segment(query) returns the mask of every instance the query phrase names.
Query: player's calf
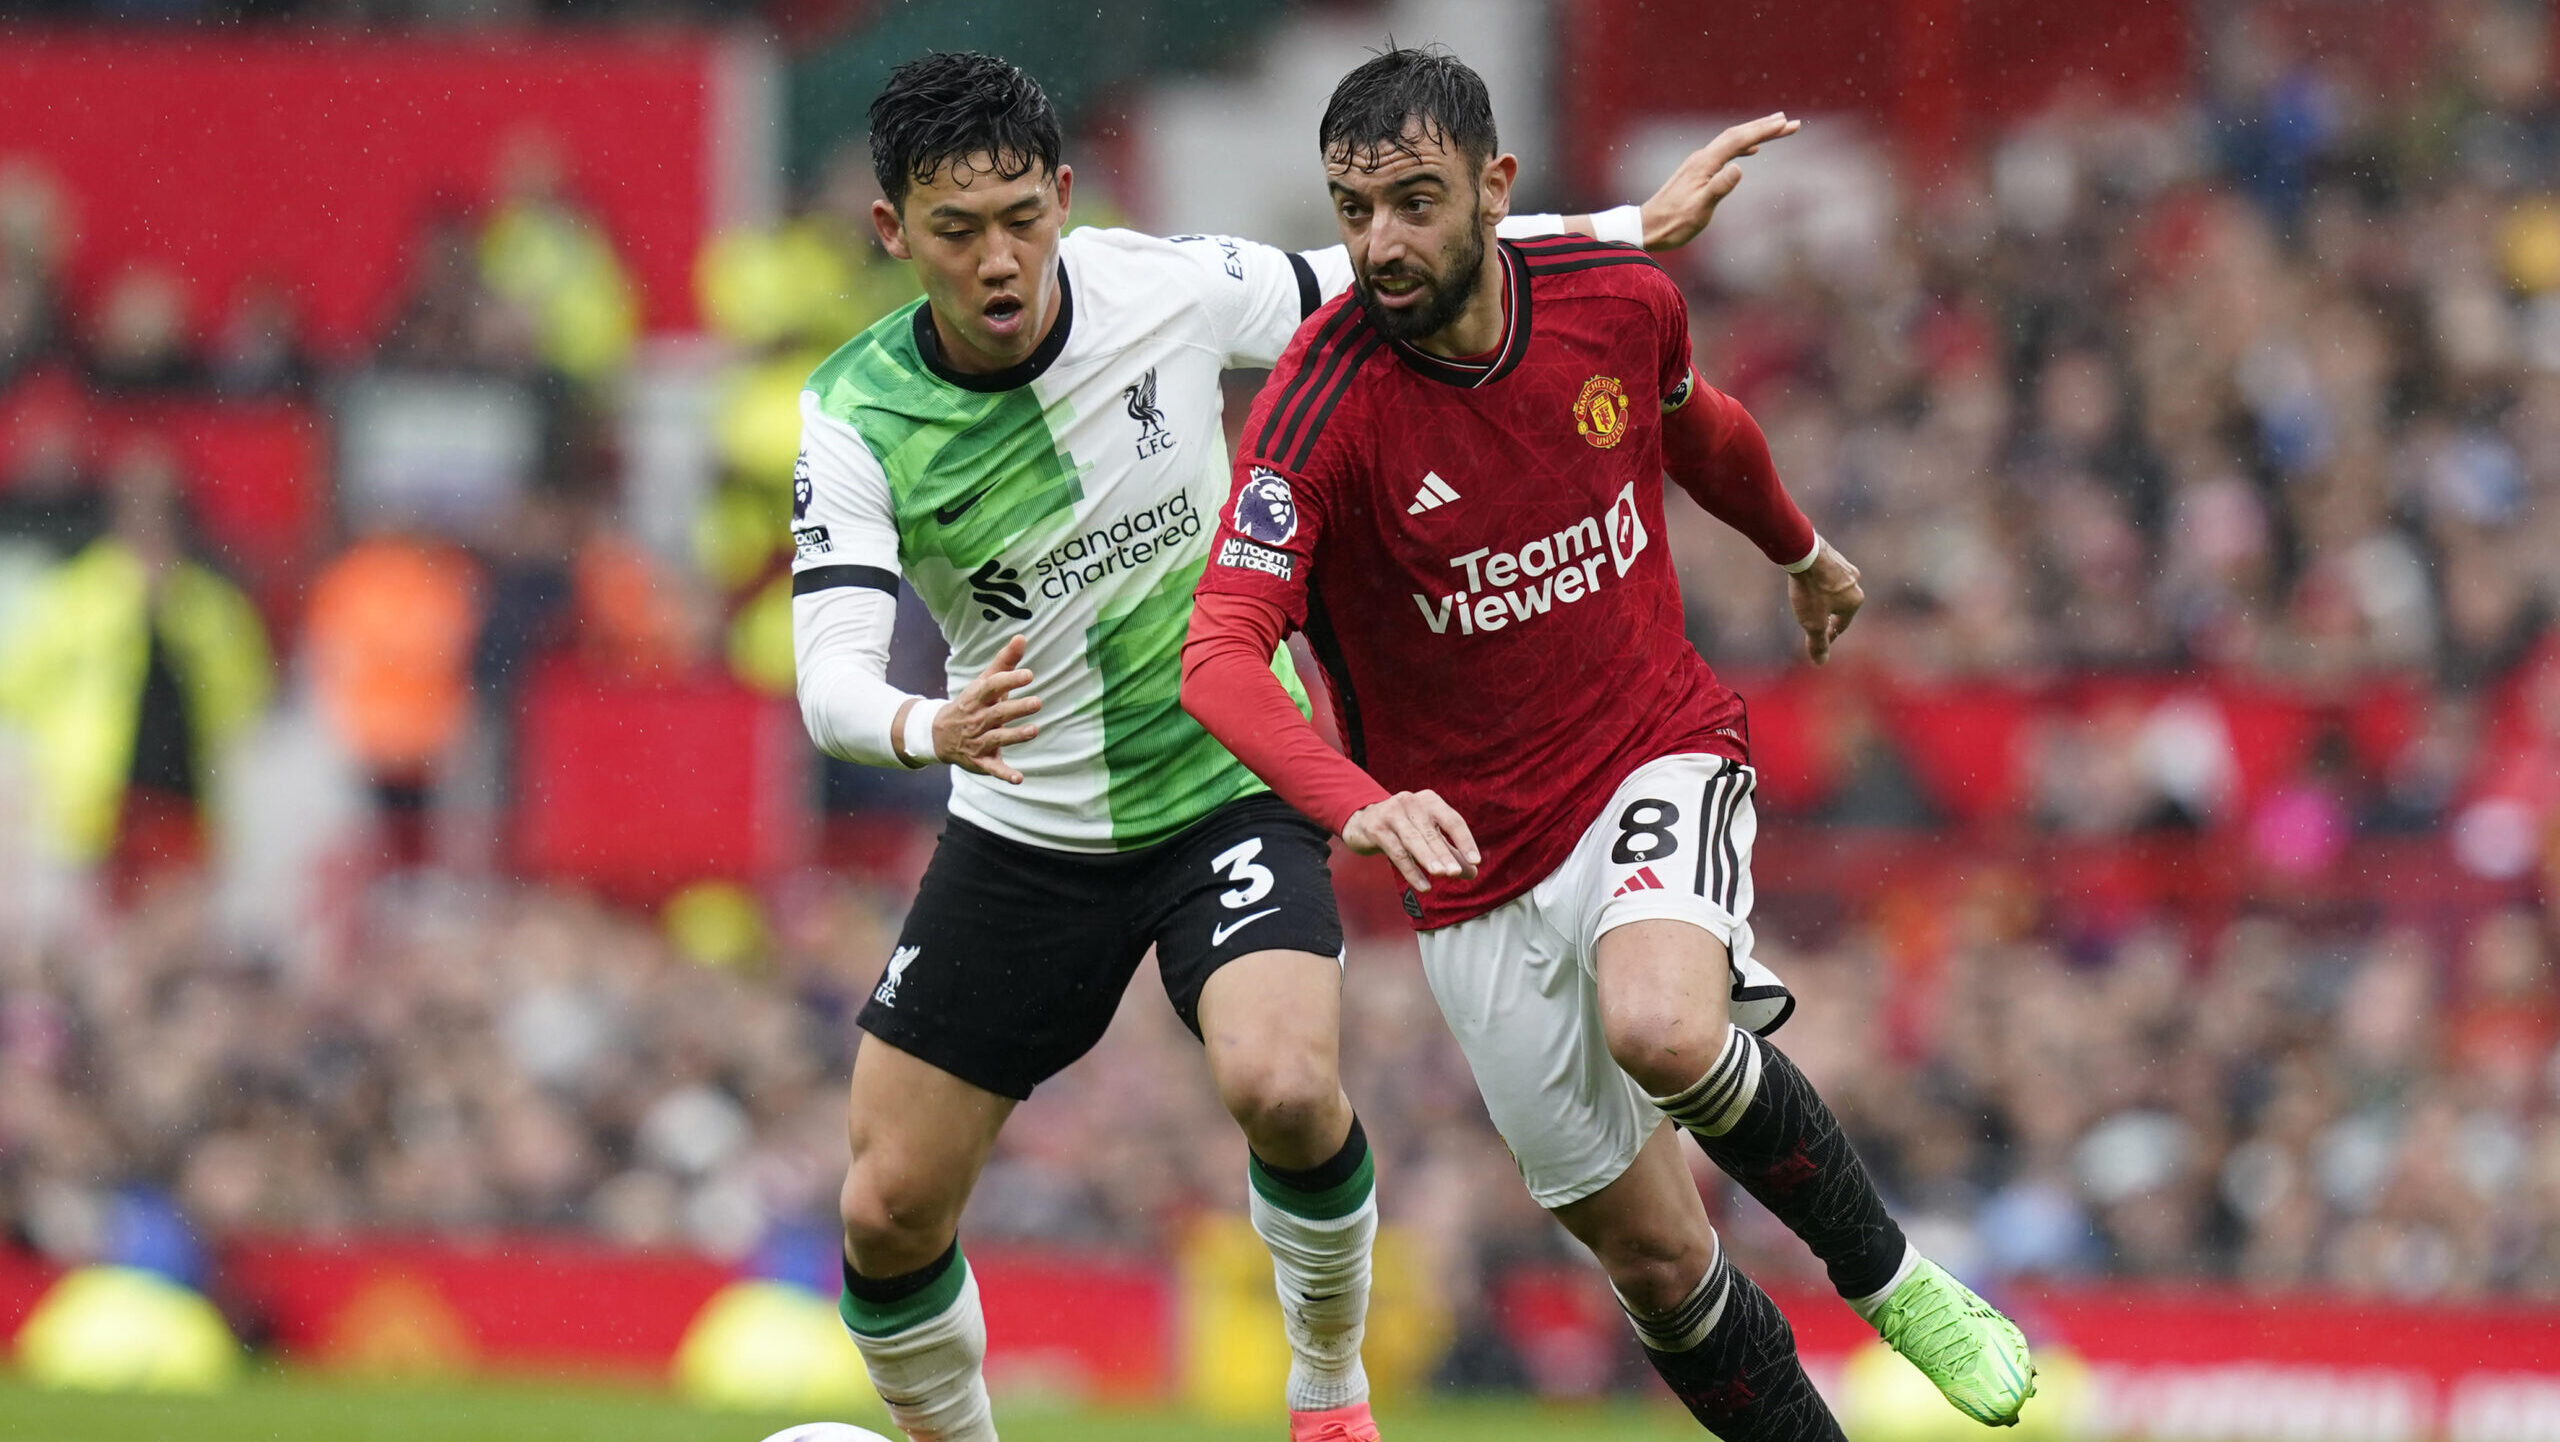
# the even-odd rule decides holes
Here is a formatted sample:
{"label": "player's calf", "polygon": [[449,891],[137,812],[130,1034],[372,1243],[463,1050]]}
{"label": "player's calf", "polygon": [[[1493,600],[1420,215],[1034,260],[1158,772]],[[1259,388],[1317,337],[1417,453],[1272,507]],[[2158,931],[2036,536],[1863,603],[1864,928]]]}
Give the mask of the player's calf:
{"label": "player's calf", "polygon": [[1914,1255],[1834,1115],[1792,1061],[1766,1041],[1730,1024],[1716,1057],[1704,1071],[1674,1093],[1654,1093],[1655,1104],[1692,1134],[1707,1155],[1800,1237],[1823,1262],[1837,1291],[1854,1302],[1888,1291]]}
{"label": "player's calf", "polygon": [[1622,1292],[1621,1297],[1651,1365],[1701,1424],[1725,1442],[1831,1442],[1844,1434],[1804,1372],[1789,1325],[1774,1303],[1746,1276],[1726,1262],[1719,1249],[1702,1278],[1675,1304],[1666,1308],[1641,1307]]}
{"label": "player's calf", "polygon": [[1555,1208],[1553,1213],[1600,1261],[1642,1341],[1648,1361],[1703,1424],[1729,1442],[1824,1442],[1841,1434],[1797,1361],[1792,1334],[1779,1312],[1751,1282],[1726,1263],[1674,1135],[1658,1125],[1627,1168],[1598,1192]]}
{"label": "player's calf", "polygon": [[1334,957],[1296,950],[1271,950],[1244,955],[1218,968],[1203,986],[1197,1014],[1211,1072],[1222,1100],[1245,1132],[1250,1150],[1248,1198],[1252,1223],[1273,1256],[1276,1286],[1293,1359],[1286,1393],[1295,1432],[1328,1439],[1365,1439],[1376,1434],[1365,1416],[1368,1382],[1360,1361],[1377,1220],[1373,1164],[1365,1136],[1340,1086],[1337,1056],[1340,968]]}

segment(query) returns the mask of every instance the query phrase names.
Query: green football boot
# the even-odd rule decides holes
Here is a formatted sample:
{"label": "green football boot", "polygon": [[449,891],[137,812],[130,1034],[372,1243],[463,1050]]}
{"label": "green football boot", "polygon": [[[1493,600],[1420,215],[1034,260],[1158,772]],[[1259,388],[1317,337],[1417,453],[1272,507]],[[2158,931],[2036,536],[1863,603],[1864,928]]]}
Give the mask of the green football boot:
{"label": "green football boot", "polygon": [[2015,1426],[2026,1400],[2034,1395],[2036,1376],[2023,1335],[2013,1323],[1935,1263],[1923,1258],[1870,1319],[1884,1340],[1922,1372],[1956,1408],[1989,1426]]}

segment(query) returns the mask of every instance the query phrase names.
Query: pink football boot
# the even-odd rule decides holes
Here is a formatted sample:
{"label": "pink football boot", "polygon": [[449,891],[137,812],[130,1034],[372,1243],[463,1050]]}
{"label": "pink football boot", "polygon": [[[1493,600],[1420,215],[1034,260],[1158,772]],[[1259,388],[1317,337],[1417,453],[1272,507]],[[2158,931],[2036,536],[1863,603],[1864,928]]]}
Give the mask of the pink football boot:
{"label": "pink football boot", "polygon": [[1363,1401],[1343,1407],[1323,1410],[1290,1413],[1290,1442],[1382,1442],[1368,1402]]}

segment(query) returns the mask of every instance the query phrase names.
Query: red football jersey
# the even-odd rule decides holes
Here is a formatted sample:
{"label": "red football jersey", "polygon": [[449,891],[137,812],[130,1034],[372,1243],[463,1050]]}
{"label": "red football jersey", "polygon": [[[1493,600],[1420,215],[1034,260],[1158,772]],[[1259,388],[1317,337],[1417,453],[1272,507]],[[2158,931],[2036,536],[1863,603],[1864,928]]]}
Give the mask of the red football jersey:
{"label": "red football jersey", "polygon": [[1674,283],[1639,250],[1569,237],[1501,246],[1508,315],[1502,345],[1482,363],[1453,362],[1386,338],[1347,293],[1303,324],[1256,403],[1200,592],[1256,596],[1282,607],[1321,661],[1349,756],[1391,791],[1434,789],[1466,819],[1484,856],[1475,880],[1444,880],[1406,906],[1420,927],[1441,927],[1482,913],[1528,890],[1561,863],[1621,780],[1649,760],[1690,751],[1746,759],[1744,708],[1685,638],[1678,584],[1664,543],[1662,413],[1688,399],[1690,362],[1685,305]]}

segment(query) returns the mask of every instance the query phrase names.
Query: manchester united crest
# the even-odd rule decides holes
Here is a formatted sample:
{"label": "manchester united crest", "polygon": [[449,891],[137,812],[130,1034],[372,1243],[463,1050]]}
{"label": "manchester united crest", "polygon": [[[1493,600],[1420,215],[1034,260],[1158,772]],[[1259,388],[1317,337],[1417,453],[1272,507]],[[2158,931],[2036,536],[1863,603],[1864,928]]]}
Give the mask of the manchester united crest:
{"label": "manchester united crest", "polygon": [[1594,376],[1585,383],[1573,407],[1579,435],[1595,448],[1606,449],[1615,447],[1627,432],[1629,407],[1620,381],[1616,377]]}

